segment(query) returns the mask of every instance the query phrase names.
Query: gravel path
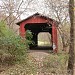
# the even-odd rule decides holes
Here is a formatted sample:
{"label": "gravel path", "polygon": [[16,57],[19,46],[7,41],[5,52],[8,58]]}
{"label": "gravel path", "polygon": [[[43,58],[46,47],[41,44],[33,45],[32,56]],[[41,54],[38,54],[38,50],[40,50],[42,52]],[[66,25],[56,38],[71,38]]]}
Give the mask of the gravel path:
{"label": "gravel path", "polygon": [[28,54],[32,55],[35,59],[40,61],[45,57],[49,55],[47,52],[43,51],[35,50],[37,51],[32,51]]}
{"label": "gravel path", "polygon": [[42,68],[43,64],[42,62],[45,57],[49,55],[47,52],[47,51],[34,50],[31,50],[29,54],[33,57],[34,57],[38,65],[38,70],[37,75],[43,75],[45,74],[41,73],[42,69],[41,66]]}

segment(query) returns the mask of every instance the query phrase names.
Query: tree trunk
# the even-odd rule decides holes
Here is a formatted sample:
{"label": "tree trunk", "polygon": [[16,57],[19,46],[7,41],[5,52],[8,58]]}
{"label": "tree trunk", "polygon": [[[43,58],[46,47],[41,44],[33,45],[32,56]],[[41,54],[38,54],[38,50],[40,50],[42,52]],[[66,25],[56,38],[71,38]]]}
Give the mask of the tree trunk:
{"label": "tree trunk", "polygon": [[71,26],[70,29],[70,42],[69,55],[68,66],[68,70],[71,70],[68,72],[72,75],[74,75],[73,66],[74,68],[74,9],[73,11],[74,5],[74,0],[69,0],[69,13]]}

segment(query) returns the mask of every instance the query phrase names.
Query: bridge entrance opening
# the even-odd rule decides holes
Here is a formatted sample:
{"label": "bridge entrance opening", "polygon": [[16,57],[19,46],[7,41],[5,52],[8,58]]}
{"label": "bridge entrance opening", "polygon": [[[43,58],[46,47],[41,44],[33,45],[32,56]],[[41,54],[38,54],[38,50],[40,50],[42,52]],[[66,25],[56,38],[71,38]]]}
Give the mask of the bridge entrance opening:
{"label": "bridge entrance opening", "polygon": [[38,35],[38,46],[52,46],[51,34],[48,32],[40,32]]}
{"label": "bridge entrance opening", "polygon": [[51,24],[43,23],[29,23],[25,25],[25,31],[28,30],[30,30],[31,31],[33,36],[32,41],[34,41],[34,45],[30,45],[30,48],[41,48],[39,49],[45,48],[43,49],[47,48],[50,49],[48,48],[52,48],[52,25]]}

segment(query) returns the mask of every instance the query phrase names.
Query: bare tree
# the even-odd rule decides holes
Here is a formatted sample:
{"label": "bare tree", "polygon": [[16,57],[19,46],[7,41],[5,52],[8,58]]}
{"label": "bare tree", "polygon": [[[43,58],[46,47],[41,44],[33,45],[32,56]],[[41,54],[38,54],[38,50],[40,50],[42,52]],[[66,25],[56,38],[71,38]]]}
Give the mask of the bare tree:
{"label": "bare tree", "polygon": [[[69,42],[66,42],[67,41],[69,41],[69,37],[68,39],[69,35],[65,34],[65,32],[63,30],[64,25],[68,24],[69,23],[69,19],[67,18],[69,18],[68,9],[68,0],[67,1],[63,0],[56,0],[58,1],[54,0],[45,0],[46,9],[47,7],[49,11],[48,17],[49,16],[57,20],[59,23],[58,29],[60,33],[62,40],[63,46],[63,50],[65,50],[65,47],[68,46]],[[64,40],[66,39],[66,41]]]}
{"label": "bare tree", "polygon": [[74,39],[75,41],[74,36],[74,30],[75,32],[74,27],[74,0],[69,0],[69,10],[70,22],[71,25],[70,30],[70,44],[69,53],[70,57],[69,55],[68,66],[68,70],[72,70],[70,72],[71,75],[74,75]]}
{"label": "bare tree", "polygon": [[26,9],[27,11],[29,4],[34,0],[24,0],[26,1],[20,0],[2,0],[1,3],[0,10],[1,8],[1,13],[5,14],[6,16],[4,20],[8,22],[7,23],[9,27],[9,28],[13,28],[13,26],[16,20],[19,19],[20,19],[21,15],[25,12],[26,12]]}

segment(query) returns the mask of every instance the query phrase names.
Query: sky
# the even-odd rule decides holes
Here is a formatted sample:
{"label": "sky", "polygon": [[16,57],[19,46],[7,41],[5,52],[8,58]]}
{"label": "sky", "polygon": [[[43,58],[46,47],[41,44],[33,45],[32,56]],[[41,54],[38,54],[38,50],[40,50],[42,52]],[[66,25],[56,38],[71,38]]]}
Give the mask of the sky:
{"label": "sky", "polygon": [[[28,5],[29,6],[27,7],[31,9],[28,9],[20,16],[22,20],[23,18],[24,20],[24,18],[29,16],[37,12],[42,13],[44,13],[45,9],[44,0],[32,0],[32,2]],[[23,2],[21,6],[23,8],[26,6],[28,1],[31,1],[29,0],[23,0]],[[13,0],[17,3],[19,3],[20,4],[22,0]],[[5,0],[0,0],[0,4],[1,6],[3,2],[1,2]],[[25,9],[20,9],[23,10]],[[17,1],[18,2],[16,2],[16,1]]]}
{"label": "sky", "polygon": [[[27,17],[34,14],[34,13],[38,12],[38,13],[44,14],[44,15],[49,16],[51,18],[55,19],[55,20],[58,20],[58,19],[56,19],[56,17],[55,17],[56,14],[55,11],[54,11],[52,9],[50,10],[50,8],[48,8],[45,6],[45,2],[46,0],[34,0],[30,3],[29,8],[31,8],[32,10],[28,10],[26,12],[21,15],[21,19],[25,19]],[[64,9],[67,7],[63,8],[63,10],[62,9],[63,13],[62,14],[60,13],[60,16],[62,18],[62,20],[65,18],[65,15],[64,15]],[[59,3],[61,3],[61,7],[63,5],[64,2],[66,4],[68,2],[68,0],[65,1],[63,0],[58,1]],[[57,3],[57,2],[55,2],[56,0],[52,0],[53,1],[53,3],[56,3],[56,4],[60,5],[60,4]],[[61,1],[63,2],[61,3]],[[65,13],[66,14],[67,11]],[[54,5],[57,6],[57,5]],[[25,1],[27,1],[25,0]],[[50,11],[52,11],[50,12]],[[60,9],[60,8],[59,8]],[[50,11],[49,10],[50,10]]]}
{"label": "sky", "polygon": [[[46,7],[45,1],[47,1],[48,4],[48,1],[47,0],[31,0],[31,1],[29,5],[27,5],[28,4],[28,1],[30,1],[30,0],[23,0],[23,3],[22,3],[21,7],[20,7],[21,13],[24,10],[26,11],[24,12],[20,15],[21,20],[27,18],[29,16],[33,15],[34,13],[38,12],[38,13],[43,14],[50,17],[50,18],[53,18],[53,19],[57,20],[56,17],[57,14],[55,12],[52,8],[50,9],[51,6],[49,3],[50,7]],[[55,8],[54,9],[56,9],[56,7],[57,5],[61,5],[62,6],[61,4],[63,4],[63,2],[61,3],[61,1],[64,1],[64,3],[67,3],[68,2],[68,0],[65,1],[64,0],[61,0],[60,1],[58,0],[56,1],[56,0],[52,0],[53,2],[51,2],[52,5],[54,3]],[[22,0],[14,0],[16,4],[14,8],[16,8],[16,9],[18,8],[17,6],[21,3]],[[63,8],[63,10],[59,12],[60,13],[60,16],[62,20],[62,16],[64,18],[64,13],[68,12],[67,11],[65,12],[64,10],[65,8]],[[1,5],[1,1],[6,1],[6,2],[10,0],[7,0],[7,1],[6,0],[0,0],[0,5]],[[16,13],[13,14],[16,16],[16,15],[18,16]],[[29,8],[29,9],[25,9],[26,7],[27,6],[27,8]],[[60,12],[63,12],[62,14]],[[55,5],[55,3],[57,4]],[[7,12],[6,14],[8,14]],[[11,0],[12,1],[12,0]],[[58,2],[59,2],[59,3]],[[19,4],[18,4],[19,3]],[[61,3],[61,4],[60,4]],[[18,4],[18,5],[17,5]],[[17,6],[16,6],[17,5]],[[17,8],[16,7],[17,7]],[[59,8],[60,9],[60,8]]]}
{"label": "sky", "polygon": [[33,10],[28,10],[23,14],[21,15],[21,19],[25,19],[24,18],[29,16],[37,12],[42,14],[46,12],[47,14],[46,9],[44,4],[44,0],[33,0],[33,2],[29,5],[29,9],[30,8]]}

